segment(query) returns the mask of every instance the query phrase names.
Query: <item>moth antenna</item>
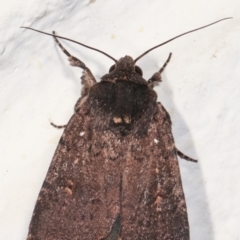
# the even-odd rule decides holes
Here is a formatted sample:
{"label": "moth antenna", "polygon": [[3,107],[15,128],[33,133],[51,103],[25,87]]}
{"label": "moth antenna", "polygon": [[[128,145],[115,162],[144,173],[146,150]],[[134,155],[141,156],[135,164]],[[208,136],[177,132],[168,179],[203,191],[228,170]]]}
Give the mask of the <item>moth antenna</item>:
{"label": "moth antenna", "polygon": [[29,29],[40,33],[55,37],[63,39],[68,41],[73,42],[80,45],[93,50],[99,52],[113,60],[116,63],[118,63],[118,61],[108,54],[100,50],[89,46],[84,44],[68,38],[56,35],[55,35],[48,33],[35,29],[28,27],[19,27],[22,28]]}
{"label": "moth antenna", "polygon": [[217,23],[221,21],[228,20],[226,19],[230,19],[233,17],[227,17],[229,18],[224,18],[220,20],[214,22],[210,24],[197,28],[187,32],[181,34],[162,43],[153,47],[146,51],[134,60],[135,63],[141,58],[147,54],[151,51],[170,42],[184,35],[197,31],[204,28],[208,27]]}

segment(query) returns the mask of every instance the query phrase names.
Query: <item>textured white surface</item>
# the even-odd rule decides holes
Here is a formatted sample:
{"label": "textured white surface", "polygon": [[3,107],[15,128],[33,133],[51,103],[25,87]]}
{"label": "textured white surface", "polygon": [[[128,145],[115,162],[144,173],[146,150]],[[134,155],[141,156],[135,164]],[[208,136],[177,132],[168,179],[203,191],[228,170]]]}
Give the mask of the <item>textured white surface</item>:
{"label": "textured white surface", "polygon": [[[57,47],[52,38],[27,30],[19,29],[21,25],[30,26],[48,32],[55,30],[59,34],[82,42],[105,51],[114,57],[119,58],[127,54],[136,57],[149,48],[181,33],[225,17],[234,17],[234,19],[222,22],[211,27],[186,36],[152,52],[139,61],[138,65],[142,68],[147,79],[160,68],[170,52],[173,52],[173,58],[163,74],[163,83],[157,87],[159,98],[170,114],[173,122],[173,132],[177,147],[187,155],[200,159],[198,164],[190,163],[180,159],[182,177],[188,208],[192,240],[236,240],[240,239],[240,126],[240,66],[240,21],[239,17],[240,5],[239,0],[163,1],[153,0],[133,1],[107,0],[66,1],[48,0],[10,0],[0,2],[0,66],[1,70],[0,89],[0,240],[21,240],[26,238],[28,228],[34,205],[62,131],[50,126],[49,119],[60,125],[66,124],[72,113],[74,105],[79,96],[81,69],[69,67],[67,59]],[[100,54],[71,43],[62,41],[67,49],[86,63],[98,80],[114,62]]]}

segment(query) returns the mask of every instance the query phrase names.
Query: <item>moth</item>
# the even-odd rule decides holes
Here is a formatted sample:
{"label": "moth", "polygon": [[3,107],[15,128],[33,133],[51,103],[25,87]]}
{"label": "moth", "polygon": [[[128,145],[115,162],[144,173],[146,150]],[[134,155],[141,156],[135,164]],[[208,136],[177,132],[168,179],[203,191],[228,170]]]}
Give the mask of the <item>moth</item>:
{"label": "moth", "polygon": [[[190,239],[187,209],[180,174],[177,156],[190,161],[197,162],[179,151],[175,145],[172,133],[170,116],[162,104],[157,101],[157,93],[153,90],[155,83],[161,82],[161,74],[171,58],[171,53],[161,69],[155,73],[148,81],[143,78],[141,68],[136,65],[137,61],[151,51],[179,37],[206,27],[228,18],[213,23],[177,36],[148,50],[134,60],[129,55],[118,60],[99,50],[57,35],[45,33],[31,28],[23,27],[53,36],[57,44],[68,57],[71,66],[83,68],[83,73],[81,78],[83,86],[81,96],[75,106],[73,115],[67,125],[55,127],[65,127],[37,200],[30,225],[27,240],[141,240],[145,239],[154,240],[186,240]],[[105,75],[97,82],[90,70],[81,60],[71,55],[59,41],[59,37],[79,44],[99,52],[112,59],[115,63]]]}

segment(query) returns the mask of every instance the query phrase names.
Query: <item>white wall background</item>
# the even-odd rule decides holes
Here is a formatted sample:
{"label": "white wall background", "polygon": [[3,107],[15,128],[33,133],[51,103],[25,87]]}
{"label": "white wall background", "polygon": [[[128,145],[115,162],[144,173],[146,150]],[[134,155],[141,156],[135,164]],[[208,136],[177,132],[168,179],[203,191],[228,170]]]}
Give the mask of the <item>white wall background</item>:
{"label": "white wall background", "polygon": [[[26,238],[28,227],[36,199],[62,132],[50,126],[50,119],[59,125],[66,124],[73,112],[73,107],[79,96],[81,69],[69,67],[67,59],[57,47],[52,38],[29,30],[20,29],[19,26],[29,26],[48,32],[56,30],[58,34],[77,40],[107,52],[115,58],[119,58],[127,54],[136,57],[149,48],[179,34],[225,17],[234,17],[234,19],[226,21],[192,34],[188,35],[152,52],[137,63],[142,68],[147,79],[160,68],[170,52],[174,55],[163,76],[163,83],[157,87],[159,99],[170,113],[173,121],[173,132],[178,148],[188,155],[200,159],[198,164],[190,163],[180,159],[182,177],[188,208],[192,240],[240,240],[240,234],[240,119],[240,21],[239,17],[240,7],[240,0],[204,0],[198,1],[182,0],[178,1],[158,0],[126,1],[114,0],[86,0],[82,1],[58,0],[9,0],[0,2],[0,145],[0,240],[21,240]],[[64,41],[64,46],[87,64],[98,79],[107,72],[113,62],[101,54]]]}

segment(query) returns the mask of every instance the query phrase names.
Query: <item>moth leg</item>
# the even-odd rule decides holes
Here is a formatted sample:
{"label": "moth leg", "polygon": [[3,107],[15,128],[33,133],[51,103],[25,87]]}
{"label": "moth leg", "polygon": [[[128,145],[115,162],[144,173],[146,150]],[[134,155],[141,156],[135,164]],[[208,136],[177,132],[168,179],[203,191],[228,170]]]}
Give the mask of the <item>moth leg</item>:
{"label": "moth leg", "polygon": [[[175,153],[180,157],[183,159],[188,160],[186,161],[198,162],[198,161],[194,159],[189,157],[180,151],[175,147]],[[167,111],[159,101],[158,103],[159,109],[163,110],[165,114],[165,120],[168,121],[169,124],[172,125],[171,119],[169,113]],[[165,62],[164,66],[166,64]]]}
{"label": "moth leg", "polygon": [[167,60],[166,61],[162,67],[159,71],[160,75],[162,73],[170,61],[172,54],[173,53],[170,53]]}
{"label": "moth leg", "polygon": [[[70,54],[62,45],[59,41],[56,36],[54,36],[55,42],[56,42],[59,47],[60,47],[64,54],[65,54],[69,57],[68,59],[70,63],[71,66],[74,66],[79,67],[85,70],[87,68],[85,64],[80,60]],[[55,32],[56,31],[51,32],[54,34],[52,35],[55,35]]]}
{"label": "moth leg", "polygon": [[68,125],[57,125],[51,122],[49,123],[54,127],[59,129],[64,128]]}
{"label": "moth leg", "polygon": [[173,53],[170,53],[167,60],[166,61],[159,71],[153,74],[153,76],[148,80],[148,84],[152,89],[154,86],[154,82],[160,82],[162,81],[161,76],[161,74],[164,70],[170,61],[172,54]]}
{"label": "moth leg", "polygon": [[[63,52],[63,53],[67,55],[71,66],[83,68],[83,74],[81,77],[83,87],[82,92],[82,96],[84,96],[88,94],[90,87],[94,85],[97,82],[90,70],[82,61],[75,57],[70,54],[62,45],[59,41],[56,36],[54,36],[54,38],[57,44],[61,49]],[[56,31],[52,31],[53,35],[55,35],[55,32]]]}
{"label": "moth leg", "polygon": [[177,155],[183,159],[188,160],[186,161],[198,162],[198,161],[192,158],[191,158],[184,154],[175,147],[175,152],[176,150]]}

